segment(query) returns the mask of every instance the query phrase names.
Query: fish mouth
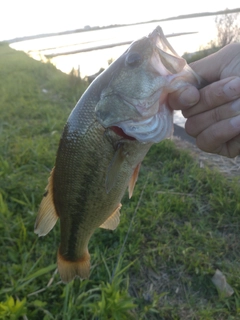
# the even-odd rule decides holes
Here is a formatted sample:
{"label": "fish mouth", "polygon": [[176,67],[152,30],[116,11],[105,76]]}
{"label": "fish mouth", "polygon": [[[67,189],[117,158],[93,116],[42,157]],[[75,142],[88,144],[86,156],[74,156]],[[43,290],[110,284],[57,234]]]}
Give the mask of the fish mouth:
{"label": "fish mouth", "polygon": [[[131,103],[138,111],[142,116],[140,119],[131,119],[116,123],[112,124],[110,128],[116,133],[121,136],[127,139],[132,140],[137,140],[142,143],[157,143],[166,138],[171,137],[173,130],[173,113],[172,109],[168,106],[165,99],[158,93],[159,99],[148,108],[144,108],[142,103],[142,105]],[[125,103],[129,104],[131,100],[127,99]]]}
{"label": "fish mouth", "polygon": [[[95,108],[96,116],[99,122],[104,128],[108,128],[110,129],[123,138],[130,140],[137,140],[142,143],[157,143],[164,139],[171,136],[173,129],[173,112],[167,103],[167,99],[168,91],[163,88],[157,88],[157,90],[147,97],[139,99],[126,96],[118,92],[114,92],[113,94],[105,94],[102,98],[103,104],[99,103]],[[118,105],[114,112],[112,112],[112,105]],[[104,108],[107,104],[111,108]],[[120,116],[118,113],[120,109]],[[109,103],[104,103],[106,101]]]}

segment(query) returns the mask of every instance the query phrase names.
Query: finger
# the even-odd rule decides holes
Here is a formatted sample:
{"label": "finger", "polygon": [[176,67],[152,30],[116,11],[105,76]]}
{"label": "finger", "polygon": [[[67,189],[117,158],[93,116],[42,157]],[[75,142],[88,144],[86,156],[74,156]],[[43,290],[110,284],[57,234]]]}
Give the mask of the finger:
{"label": "finger", "polygon": [[234,76],[239,76],[240,67],[239,64],[239,55],[240,43],[233,43],[226,46],[215,53],[204,58],[194,62],[190,64],[191,68],[198,74],[210,83],[223,79],[229,76],[229,75]]}
{"label": "finger", "polygon": [[229,141],[236,138],[240,133],[240,115],[233,118],[223,120],[214,124],[203,131],[197,136],[196,141],[197,146],[204,151],[214,153],[230,156],[233,156],[234,152],[231,152],[231,150],[226,150],[229,145]]}
{"label": "finger", "polygon": [[210,55],[194,62],[190,63],[190,67],[198,74],[204,79],[210,83],[220,80],[221,73],[222,67],[222,61],[217,58],[218,54],[219,56],[219,51],[213,55]]}
{"label": "finger", "polygon": [[233,158],[239,155],[240,153],[240,133],[238,136],[229,141],[225,144],[222,147],[221,152],[220,154],[228,157]]}
{"label": "finger", "polygon": [[192,116],[212,109],[227,103],[236,99],[240,97],[240,77],[231,77],[226,79],[215,82],[205,87],[200,90],[200,99],[198,103],[193,107],[183,111],[183,115],[187,118]]}
{"label": "finger", "polygon": [[194,137],[195,137],[212,125],[223,120],[233,118],[238,115],[240,115],[240,99],[238,99],[234,101],[213,109],[188,118],[188,119],[185,124],[185,129],[188,134]]}
{"label": "finger", "polygon": [[194,105],[199,101],[200,95],[199,91],[193,86],[188,86],[181,89],[183,90],[179,90],[169,94],[168,101],[171,108],[175,110],[186,109]]}
{"label": "finger", "polygon": [[239,155],[240,153],[240,133],[239,135],[227,142],[220,145],[215,151],[216,152],[210,152],[213,153],[218,154],[222,156],[227,156],[225,157],[233,158]]}

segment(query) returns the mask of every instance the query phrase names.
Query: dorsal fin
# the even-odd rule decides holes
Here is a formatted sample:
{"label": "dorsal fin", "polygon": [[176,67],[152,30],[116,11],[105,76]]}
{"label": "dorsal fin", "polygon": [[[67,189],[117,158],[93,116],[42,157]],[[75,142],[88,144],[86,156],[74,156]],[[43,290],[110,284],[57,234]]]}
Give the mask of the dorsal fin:
{"label": "dorsal fin", "polygon": [[37,217],[35,222],[34,231],[40,238],[40,236],[44,236],[49,233],[56,223],[58,218],[53,201],[53,177],[54,167],[53,169],[48,180],[48,184],[45,190],[46,191],[40,205]]}
{"label": "dorsal fin", "polygon": [[133,192],[136,182],[138,178],[139,171],[140,169],[141,163],[139,163],[136,167],[131,178],[129,182],[128,188],[129,194],[129,200],[132,196]]}
{"label": "dorsal fin", "polygon": [[117,227],[120,221],[120,210],[122,205],[120,203],[117,208],[115,210],[101,226],[100,224],[100,228],[108,229],[113,230],[115,230]]}

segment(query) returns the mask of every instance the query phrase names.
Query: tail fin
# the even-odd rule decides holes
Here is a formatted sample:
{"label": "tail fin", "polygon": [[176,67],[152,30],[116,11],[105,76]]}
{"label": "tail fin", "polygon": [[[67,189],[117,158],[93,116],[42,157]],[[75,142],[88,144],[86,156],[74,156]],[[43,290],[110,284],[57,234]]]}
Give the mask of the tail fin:
{"label": "tail fin", "polygon": [[81,277],[79,278],[84,279],[89,278],[90,270],[90,256],[87,250],[84,255],[76,261],[73,261],[67,260],[63,257],[59,251],[58,252],[57,262],[58,264],[58,270],[61,278],[64,283],[67,283],[71,281],[76,277]]}

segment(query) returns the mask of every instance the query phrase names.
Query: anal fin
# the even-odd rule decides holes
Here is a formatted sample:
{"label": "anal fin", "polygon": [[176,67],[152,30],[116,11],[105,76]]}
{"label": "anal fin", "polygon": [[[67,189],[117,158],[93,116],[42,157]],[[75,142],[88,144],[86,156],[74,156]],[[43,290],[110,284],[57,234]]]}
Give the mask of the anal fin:
{"label": "anal fin", "polygon": [[89,278],[90,270],[90,256],[88,252],[88,250],[86,250],[86,251],[82,257],[75,261],[71,261],[64,258],[58,250],[58,254],[57,261],[58,266],[58,270],[61,278],[64,283],[67,283],[71,281],[76,277],[80,277],[81,279],[85,279]]}
{"label": "anal fin", "polygon": [[102,225],[98,226],[101,228],[112,230],[115,230],[117,227],[120,221],[120,210],[122,205],[121,202],[115,210]]}
{"label": "anal fin", "polygon": [[56,223],[58,219],[58,216],[56,212],[53,200],[53,175],[54,169],[53,169],[48,180],[48,184],[45,190],[46,191],[40,205],[37,217],[35,222],[34,231],[40,238],[40,236],[44,236],[49,233]]}
{"label": "anal fin", "polygon": [[129,200],[132,196],[133,192],[136,182],[138,178],[139,171],[140,169],[141,163],[139,163],[136,167],[131,178],[129,182],[128,188],[129,194]]}

